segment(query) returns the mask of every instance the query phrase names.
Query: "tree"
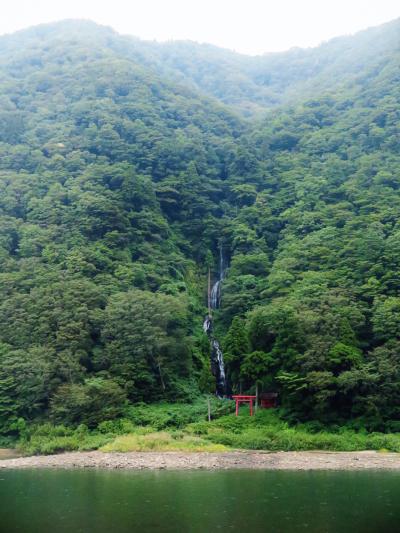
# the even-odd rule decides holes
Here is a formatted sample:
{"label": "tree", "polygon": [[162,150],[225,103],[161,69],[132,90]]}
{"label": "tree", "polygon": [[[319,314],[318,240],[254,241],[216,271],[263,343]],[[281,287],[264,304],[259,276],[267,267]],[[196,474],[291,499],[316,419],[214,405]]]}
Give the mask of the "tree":
{"label": "tree", "polygon": [[400,338],[400,298],[394,297],[388,297],[383,300],[376,301],[374,313],[372,320],[374,332],[377,338],[384,341],[393,338]]}
{"label": "tree", "polygon": [[50,417],[54,422],[72,425],[85,424],[91,428],[96,427],[101,421],[110,420],[122,415],[124,406],[126,401],[126,394],[122,388],[113,380],[106,380],[98,377],[87,379],[83,384],[65,384],[59,387],[51,399]]}
{"label": "tree", "polygon": [[241,376],[255,382],[256,394],[256,406],[258,405],[259,389],[259,385],[263,383],[263,378],[270,372],[274,365],[274,358],[270,354],[260,351],[254,351],[246,356],[241,366],[240,370]]}
{"label": "tree", "polygon": [[125,293],[117,293],[110,300],[105,310],[102,337],[105,346],[103,350],[96,355],[96,368],[107,370],[127,393],[128,397],[133,400],[153,399],[161,396],[169,386],[175,373],[181,376],[187,374],[190,364],[190,358],[185,342],[186,309],[184,299],[137,290],[132,290]]}
{"label": "tree", "polygon": [[245,321],[239,317],[237,315],[233,320],[231,325],[224,339],[223,348],[224,356],[224,360],[226,364],[229,382],[231,386],[235,390],[241,389],[241,384],[240,375],[242,363],[249,351],[250,346],[247,334]]}
{"label": "tree", "polygon": [[31,420],[46,409],[51,388],[51,372],[50,359],[52,355],[46,348],[40,347],[32,348],[28,351],[22,350],[13,350],[5,344],[0,344],[0,432],[5,433],[9,432],[16,421],[20,418]]}

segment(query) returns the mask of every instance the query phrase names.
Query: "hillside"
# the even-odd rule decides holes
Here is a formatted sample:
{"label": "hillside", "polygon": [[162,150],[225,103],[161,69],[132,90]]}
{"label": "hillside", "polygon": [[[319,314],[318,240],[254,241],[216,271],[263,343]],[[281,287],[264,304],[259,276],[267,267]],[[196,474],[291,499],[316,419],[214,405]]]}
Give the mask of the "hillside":
{"label": "hillside", "polygon": [[394,60],[393,51],[400,49],[400,19],[377,27],[368,29],[351,36],[335,38],[315,48],[305,49],[295,48],[283,53],[273,53],[252,57],[243,55],[209,45],[201,45],[191,42],[172,42],[160,44],[135,41],[135,52],[140,51],[147,62],[152,62],[166,74],[193,84],[197,89],[234,107],[243,114],[248,116],[257,115],[277,106],[298,101],[325,92],[334,92],[342,88],[350,89]]}
{"label": "hillside", "polygon": [[[121,416],[129,403],[164,399],[189,401],[216,388],[209,361],[209,343],[201,328],[206,309],[207,272],[217,279],[220,249],[227,267],[220,308],[214,312],[215,331],[223,346],[227,373],[232,390],[251,389],[256,381],[266,390],[277,390],[288,416],[332,422],[361,417],[372,427],[395,427],[400,414],[399,364],[400,306],[399,290],[400,72],[399,21],[326,43],[317,49],[253,58],[191,43],[159,44],[141,42],[88,22],[69,21],[42,26],[0,38],[0,382],[0,432],[13,433],[20,418],[96,426],[99,422]],[[247,110],[268,113],[262,120],[240,117]]]}

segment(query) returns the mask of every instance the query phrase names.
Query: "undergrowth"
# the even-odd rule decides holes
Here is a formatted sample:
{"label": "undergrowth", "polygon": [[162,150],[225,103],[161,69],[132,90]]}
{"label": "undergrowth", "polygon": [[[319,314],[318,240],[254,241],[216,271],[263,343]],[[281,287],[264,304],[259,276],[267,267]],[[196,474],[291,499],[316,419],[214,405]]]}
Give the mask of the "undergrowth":
{"label": "undergrowth", "polygon": [[400,433],[370,433],[363,429],[355,429],[351,427],[337,427],[321,429],[320,425],[311,423],[291,425],[280,416],[279,410],[259,410],[253,417],[249,416],[247,407],[242,408],[237,418],[232,412],[233,406],[230,401],[212,399],[211,406],[212,421],[208,423],[207,414],[207,404],[205,400],[189,405],[163,403],[150,405],[141,404],[129,407],[122,419],[102,422],[93,430],[84,425],[73,428],[60,425],[56,426],[49,423],[23,426],[16,447],[25,454],[48,454],[66,451],[80,451],[100,449],[102,451],[221,451],[231,449],[239,449],[283,451],[319,450],[342,451],[375,450],[400,452]]}
{"label": "undergrowth", "polygon": [[219,452],[228,450],[223,444],[216,444],[194,435],[187,435],[182,432],[170,432],[162,431],[148,434],[130,434],[117,437],[114,441],[102,447],[101,451],[107,452],[158,451],[173,451],[196,452],[206,451],[209,452]]}
{"label": "undergrowth", "polygon": [[385,449],[389,451],[400,452],[400,434],[368,433],[364,431],[356,431],[345,427],[334,430],[311,431],[306,425],[289,426],[289,424],[280,418],[275,410],[259,410],[254,417],[250,417],[242,411],[239,417],[225,416],[210,423],[200,422],[189,424],[186,429],[189,433],[200,436],[212,442],[233,448],[258,450],[285,451],[319,450],[342,451],[379,450]]}

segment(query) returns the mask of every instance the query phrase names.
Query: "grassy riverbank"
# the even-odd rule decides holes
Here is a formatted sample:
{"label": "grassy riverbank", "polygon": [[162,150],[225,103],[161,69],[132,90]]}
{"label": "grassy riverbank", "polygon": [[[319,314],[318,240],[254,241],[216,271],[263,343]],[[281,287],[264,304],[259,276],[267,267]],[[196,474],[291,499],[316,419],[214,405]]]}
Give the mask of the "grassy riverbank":
{"label": "grassy riverbank", "polygon": [[238,449],[282,451],[305,451],[309,450],[352,451],[372,450],[400,452],[400,433],[390,433],[368,432],[364,429],[353,429],[349,427],[320,428],[315,423],[291,425],[281,417],[278,410],[259,410],[254,417],[249,417],[247,408],[243,408],[238,417],[233,416],[231,402],[212,399],[211,406],[212,421],[208,423],[206,402],[202,401],[188,405],[171,404],[141,405],[130,408],[122,419],[103,422],[96,428],[90,429],[83,425],[74,428],[46,423],[21,428],[19,437],[15,444],[18,450],[26,454],[50,454],[68,451],[80,451],[99,450],[108,452],[151,451],[214,452]]}

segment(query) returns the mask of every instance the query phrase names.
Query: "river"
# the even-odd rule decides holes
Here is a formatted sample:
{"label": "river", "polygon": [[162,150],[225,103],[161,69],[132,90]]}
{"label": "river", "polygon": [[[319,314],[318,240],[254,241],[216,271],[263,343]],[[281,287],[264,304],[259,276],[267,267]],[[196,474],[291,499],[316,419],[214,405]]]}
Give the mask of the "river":
{"label": "river", "polygon": [[169,532],[174,533],[199,532],[203,533],[240,531],[247,533],[287,532],[382,533],[399,531],[400,515],[400,474],[393,472],[352,472],[224,471],[116,471],[94,470],[5,470],[0,472],[0,533],[73,533],[128,533]]}

